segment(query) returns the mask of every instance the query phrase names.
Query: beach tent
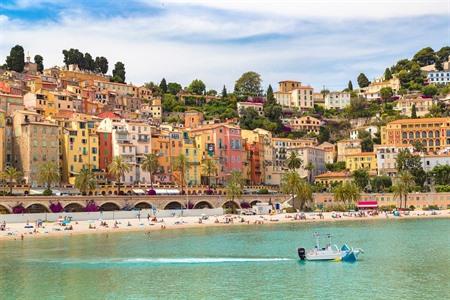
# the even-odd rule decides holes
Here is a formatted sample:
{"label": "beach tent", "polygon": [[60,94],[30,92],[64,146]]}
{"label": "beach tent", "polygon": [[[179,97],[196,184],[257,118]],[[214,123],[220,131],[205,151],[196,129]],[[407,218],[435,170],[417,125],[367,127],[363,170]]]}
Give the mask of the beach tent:
{"label": "beach tent", "polygon": [[141,195],[147,194],[146,193],[144,190],[140,189],[134,189],[132,190],[134,194]]}
{"label": "beach tent", "polygon": [[176,189],[165,189],[155,188],[154,190],[156,193],[156,195],[178,195],[180,194],[180,190]]}

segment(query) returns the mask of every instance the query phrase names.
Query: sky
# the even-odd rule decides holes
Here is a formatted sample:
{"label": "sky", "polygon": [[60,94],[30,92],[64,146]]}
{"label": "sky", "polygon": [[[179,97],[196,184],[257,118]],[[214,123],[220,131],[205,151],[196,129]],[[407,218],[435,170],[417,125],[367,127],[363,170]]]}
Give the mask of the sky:
{"label": "sky", "polygon": [[241,74],[247,71],[254,71],[260,73],[265,87],[271,84],[276,91],[277,82],[283,80],[298,80],[319,90],[324,87],[331,90],[344,89],[350,79],[356,86],[356,78],[362,71],[371,79],[381,75],[386,67],[390,66],[400,59],[409,58],[420,49],[429,46],[436,50],[450,44],[450,0],[444,0],[272,0],[168,0],[164,1],[136,0],[123,1],[89,0],[0,0],[0,61],[4,60],[13,46],[19,43],[32,58],[36,53],[43,55],[45,66],[63,65],[62,49],[77,48],[94,56],[108,57],[110,73],[116,60],[125,63],[127,81],[137,85],[152,81],[159,83],[164,76],[168,82],[178,82],[185,86],[197,78],[204,81],[208,89],[221,90],[224,84],[230,91]]}

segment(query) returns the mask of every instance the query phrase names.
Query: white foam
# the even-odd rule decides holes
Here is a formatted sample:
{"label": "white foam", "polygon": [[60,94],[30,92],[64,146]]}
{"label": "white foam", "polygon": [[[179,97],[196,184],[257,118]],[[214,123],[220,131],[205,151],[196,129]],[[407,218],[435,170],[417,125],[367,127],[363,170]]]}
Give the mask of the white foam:
{"label": "white foam", "polygon": [[134,258],[132,259],[125,259],[119,262],[126,263],[146,263],[169,264],[191,264],[214,263],[223,263],[238,262],[242,263],[249,262],[266,262],[285,261],[292,260],[288,258]]}

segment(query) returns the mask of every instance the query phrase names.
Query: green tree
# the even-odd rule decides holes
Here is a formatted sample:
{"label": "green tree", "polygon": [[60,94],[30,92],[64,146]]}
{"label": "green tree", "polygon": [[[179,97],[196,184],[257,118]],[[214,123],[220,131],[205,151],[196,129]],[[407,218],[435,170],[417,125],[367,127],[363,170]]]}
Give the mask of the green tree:
{"label": "green tree", "polygon": [[298,158],[298,153],[295,151],[291,151],[288,158],[287,158],[285,162],[286,166],[289,170],[295,171],[297,169],[301,168],[301,167],[303,164],[303,162],[299,156]]}
{"label": "green tree", "polygon": [[243,193],[243,180],[242,173],[239,171],[236,170],[232,171],[226,185],[226,195],[227,199],[231,199],[234,203],[234,199],[237,198],[241,197]]}
{"label": "green tree", "polygon": [[122,157],[123,156],[115,156],[112,161],[109,165],[108,168],[109,174],[113,176],[116,180],[117,190],[117,195],[121,195],[121,181],[122,177],[124,177],[126,173],[131,171],[131,165],[126,162],[125,161]]}
{"label": "green tree", "polygon": [[364,190],[368,185],[369,183],[369,175],[367,170],[365,169],[358,169],[353,172],[352,176],[355,183],[360,189],[360,190]]}
{"label": "green tree", "polygon": [[403,149],[399,151],[396,159],[397,169],[399,173],[407,171],[408,173],[412,175],[415,182],[417,186],[423,187],[427,177],[426,173],[423,169],[420,155],[415,155],[411,153],[408,149]]}
{"label": "green tree", "polygon": [[91,55],[91,54],[86,52],[84,55],[84,60],[83,69],[91,71],[94,71],[95,69],[95,62]]}
{"label": "green tree", "polygon": [[108,70],[108,61],[105,57],[101,56],[102,57],[97,57],[95,58],[94,67],[95,72],[99,73],[106,74]]}
{"label": "green tree", "polygon": [[75,187],[78,188],[82,195],[87,195],[87,194],[95,189],[97,185],[97,181],[93,173],[90,169],[83,168],[77,176],[76,175],[75,182]]}
{"label": "green tree", "polygon": [[411,144],[413,147],[413,152],[426,152],[426,147],[419,141],[415,141]]}
{"label": "green tree", "polygon": [[160,89],[164,94],[168,92],[168,86],[165,78],[162,78],[162,79],[159,86]]}
{"label": "green tree", "polygon": [[330,139],[330,129],[326,126],[321,126],[319,129],[318,141],[319,143],[328,142]]}
{"label": "green tree", "polygon": [[269,85],[266,92],[266,102],[273,102],[271,103],[275,102],[275,99],[272,86],[269,83]]}
{"label": "green tree", "polygon": [[222,91],[221,96],[222,94],[222,98],[226,98],[228,95],[227,90],[225,85],[224,84]]}
{"label": "green tree", "polygon": [[179,83],[173,82],[169,82],[167,86],[167,92],[173,95],[177,95],[182,89],[182,87]]}
{"label": "green tree", "polygon": [[415,119],[416,117],[417,119],[417,111],[416,106],[417,105],[413,104],[411,110],[411,118]]}
{"label": "green tree", "polygon": [[263,107],[264,111],[264,115],[268,118],[268,120],[277,124],[277,129],[280,130],[283,126],[281,121],[282,113],[282,107],[276,102],[271,85],[269,85],[269,86],[266,93],[266,100],[264,103]]}
{"label": "green tree", "polygon": [[380,89],[380,94],[381,98],[383,101],[387,101],[391,99],[394,93],[391,87],[384,87]]}
{"label": "green tree", "polygon": [[18,72],[23,72],[25,64],[24,50],[22,46],[18,45],[15,46],[10,49],[10,54],[6,59],[6,65],[8,70],[10,70]]}
{"label": "green tree", "polygon": [[371,181],[372,192],[378,193],[382,193],[386,191],[386,189],[390,188],[392,185],[392,181],[390,177],[385,175],[381,175],[383,176],[375,176]]}
{"label": "green tree", "polygon": [[112,72],[113,76],[111,79],[112,82],[125,83],[126,76],[125,65],[121,62],[119,61],[118,63],[117,61]]}
{"label": "green tree", "polygon": [[78,49],[71,48],[68,50],[63,50],[62,52],[64,56],[64,62],[66,66],[68,66],[72,64],[75,64],[79,66],[79,68],[83,68],[84,64],[84,54],[79,51]]}
{"label": "green tree", "polygon": [[198,79],[196,79],[192,81],[188,87],[188,91],[193,94],[200,95],[204,95],[206,90],[206,87],[203,81]]}
{"label": "green tree", "polygon": [[384,80],[389,80],[393,78],[391,71],[389,68],[386,68],[384,74]]}
{"label": "green tree", "polygon": [[360,73],[357,78],[357,81],[360,88],[364,88],[368,86],[369,86],[370,82],[364,73]]}
{"label": "green tree", "polygon": [[5,178],[8,184],[9,188],[9,195],[12,195],[13,185],[14,183],[18,183],[22,177],[24,175],[20,171],[13,167],[8,166],[3,173],[3,178]]}
{"label": "green tree", "polygon": [[178,172],[178,176],[176,176],[178,180],[178,182],[181,188],[181,193],[183,194],[185,193],[184,188],[186,181],[186,171],[187,171],[189,167],[189,163],[187,158],[184,154],[180,154],[173,160],[172,165],[172,170],[176,172]]}
{"label": "green tree", "polygon": [[423,86],[422,92],[424,96],[430,97],[435,96],[438,92],[438,88],[434,85],[428,85],[424,87]]}
{"label": "green tree", "polygon": [[335,172],[342,171],[346,169],[345,161],[340,161],[342,162],[329,163],[325,164],[326,169],[331,172]]}
{"label": "green tree", "polygon": [[421,67],[433,64],[435,63],[436,56],[434,51],[431,47],[427,47],[420,50],[414,55],[413,60],[413,61],[418,63]]}
{"label": "green tree", "polygon": [[259,74],[255,72],[250,71],[243,74],[235,83],[234,92],[239,99],[245,99],[248,97],[254,97],[262,95],[262,91],[261,84],[262,80]]}
{"label": "green tree", "polygon": [[299,174],[294,170],[285,173],[282,177],[281,184],[281,190],[286,194],[290,195],[292,200],[292,204],[295,209],[303,210],[306,204],[313,201],[313,195],[311,186],[303,180],[301,179]]}
{"label": "green tree", "polygon": [[158,157],[156,154],[152,153],[147,153],[149,154],[145,154],[141,167],[144,171],[149,172],[150,176],[150,179],[151,189],[153,189],[153,179],[154,175],[158,170],[160,167]]}
{"label": "green tree", "polygon": [[450,165],[437,165],[431,170],[430,175],[432,176],[434,180],[434,184],[441,185],[450,185]]}
{"label": "green tree", "polygon": [[335,186],[333,189],[334,200],[337,202],[342,202],[345,204],[351,204],[357,202],[360,198],[360,192],[359,188],[355,183],[347,181],[342,184]]}
{"label": "green tree", "polygon": [[314,164],[311,163],[313,162],[308,162],[306,166],[303,168],[308,171],[308,182],[311,183],[312,183],[313,179],[312,181],[312,172],[315,168]]}
{"label": "green tree", "polygon": [[43,57],[40,55],[35,55],[34,58],[34,62],[37,66],[37,71],[41,73],[43,72],[44,68],[43,61]]}
{"label": "green tree", "polygon": [[399,206],[401,209],[402,205],[402,198],[404,198],[404,206],[406,209],[407,205],[407,198],[409,193],[413,187],[414,185],[414,179],[412,174],[407,171],[402,171],[397,175],[395,184],[393,187],[394,197],[398,197],[399,199]]}
{"label": "green tree", "polygon": [[443,64],[440,60],[436,60],[435,65],[435,69],[438,71],[443,71]]}
{"label": "green tree", "polygon": [[43,184],[46,186],[46,190],[51,194],[51,185],[59,183],[60,176],[60,172],[58,166],[55,162],[50,161],[42,164],[39,169],[38,176],[38,180],[39,184]]}
{"label": "green tree", "polygon": [[348,87],[347,87],[349,91],[353,91],[353,84],[351,80],[349,80],[348,85]]}
{"label": "green tree", "polygon": [[207,179],[208,183],[208,190],[212,189],[211,188],[211,177],[216,176],[217,174],[218,169],[215,160],[211,159],[207,159],[203,161],[202,168],[202,174],[206,174]]}

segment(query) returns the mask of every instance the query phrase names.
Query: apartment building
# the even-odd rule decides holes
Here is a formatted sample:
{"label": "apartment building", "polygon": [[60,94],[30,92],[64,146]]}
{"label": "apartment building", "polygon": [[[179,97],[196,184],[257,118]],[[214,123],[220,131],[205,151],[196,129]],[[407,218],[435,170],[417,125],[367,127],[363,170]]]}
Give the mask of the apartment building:
{"label": "apartment building", "polygon": [[347,106],[350,105],[351,95],[349,92],[331,92],[325,95],[325,108],[328,109],[343,109]]}
{"label": "apartment building", "polygon": [[406,146],[411,145],[415,142],[419,142],[422,143],[426,150],[430,152],[436,152],[447,147],[450,147],[450,117],[445,118],[431,118],[409,119],[402,119],[390,122],[385,126],[381,128],[381,141],[383,145]]}
{"label": "apartment building", "polygon": [[278,91],[274,92],[274,96],[277,102],[284,107],[292,109],[296,108],[300,110],[306,110],[310,109],[314,107],[313,92],[313,88],[310,86],[305,86],[300,83],[302,82],[294,81],[280,81]]}

